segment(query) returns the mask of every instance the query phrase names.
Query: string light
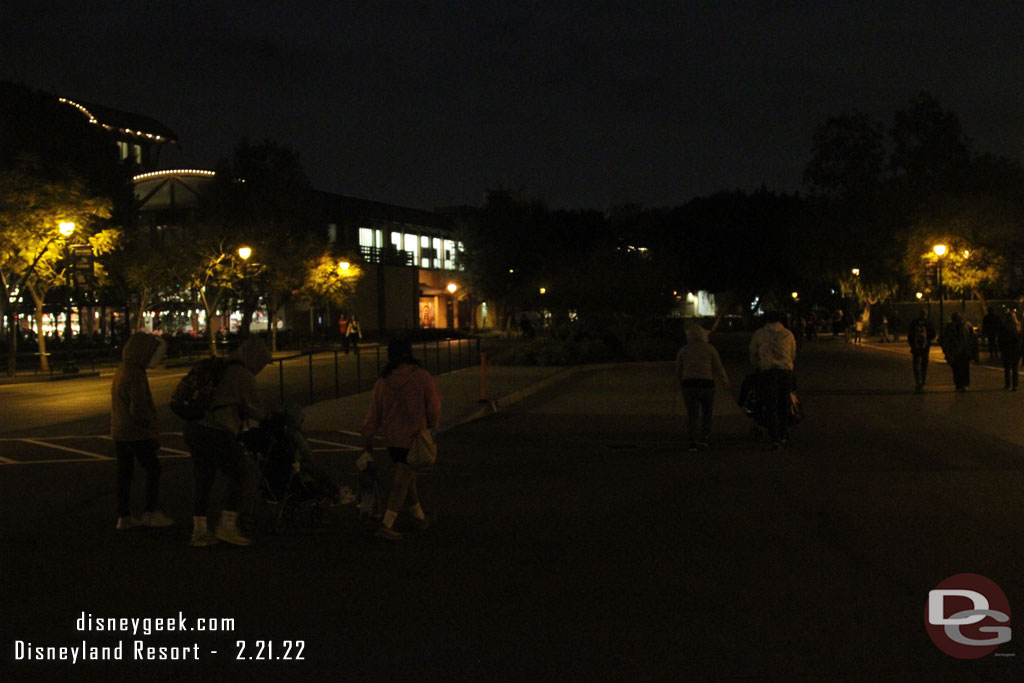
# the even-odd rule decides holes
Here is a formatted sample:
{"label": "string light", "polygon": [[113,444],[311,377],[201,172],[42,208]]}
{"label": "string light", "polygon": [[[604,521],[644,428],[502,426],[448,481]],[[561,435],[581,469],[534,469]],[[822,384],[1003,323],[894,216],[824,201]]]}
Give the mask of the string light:
{"label": "string light", "polygon": [[174,169],[176,170],[154,171],[133,176],[132,180],[135,182],[158,177],[164,177],[176,175],[186,175],[211,177],[215,176],[215,172],[206,170],[194,169]]}

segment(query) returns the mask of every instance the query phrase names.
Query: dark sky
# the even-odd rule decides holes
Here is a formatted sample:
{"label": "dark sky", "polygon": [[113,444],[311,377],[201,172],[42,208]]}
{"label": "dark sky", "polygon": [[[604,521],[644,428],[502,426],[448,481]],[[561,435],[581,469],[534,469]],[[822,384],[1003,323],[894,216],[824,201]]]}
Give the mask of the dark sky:
{"label": "dark sky", "polygon": [[815,127],[831,115],[863,110],[886,122],[917,93],[926,89],[958,116],[979,150],[1024,159],[1024,4],[1018,1],[804,2],[602,0],[525,2],[515,0],[342,2],[329,0],[164,1],[158,0],[18,0],[0,3],[0,77],[68,96],[150,115],[177,131],[183,150],[165,152],[164,166],[209,168],[244,136],[256,141],[268,138],[297,150],[316,188],[417,208],[480,202],[486,188],[522,186],[554,207],[604,208],[628,202],[653,206],[674,205],[723,189],[797,190]]}

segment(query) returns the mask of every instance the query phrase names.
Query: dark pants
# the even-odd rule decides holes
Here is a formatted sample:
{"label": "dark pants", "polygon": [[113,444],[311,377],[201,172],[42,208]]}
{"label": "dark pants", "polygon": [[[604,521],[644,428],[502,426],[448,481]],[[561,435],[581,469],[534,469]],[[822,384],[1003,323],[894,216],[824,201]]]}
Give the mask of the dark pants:
{"label": "dark pants", "polygon": [[920,352],[912,352],[913,363],[913,367],[915,382],[918,387],[923,387],[926,383],[926,378],[929,359],[929,354],[927,350]]}
{"label": "dark pants", "polygon": [[952,369],[954,383],[957,390],[964,388],[970,385],[970,365],[971,359],[969,355],[955,356],[947,361]]}
{"label": "dark pants", "polygon": [[1018,387],[1019,374],[1020,354],[1019,350],[1011,346],[1000,348],[1000,352],[1004,370],[1004,387],[1008,388],[1012,386],[1014,388]]}
{"label": "dark pants", "polygon": [[791,406],[790,394],[795,388],[795,374],[790,370],[775,368],[760,373],[764,395],[766,420],[770,436],[773,442],[779,442],[788,439],[788,428]]}
{"label": "dark pants", "polygon": [[701,442],[706,443],[710,435],[712,422],[715,388],[713,381],[708,384],[683,384],[682,389],[682,394],[687,413],[688,438],[691,445]]}
{"label": "dark pants", "polygon": [[194,470],[194,498],[193,515],[207,517],[211,492],[219,469],[226,477],[229,483],[223,509],[237,512],[241,504],[245,475],[244,450],[236,437],[228,431],[210,428],[187,421],[184,428],[184,439],[190,452]]}
{"label": "dark pants", "polygon": [[136,458],[146,472],[145,503],[144,511],[151,512],[157,508],[159,484],[161,471],[157,456],[160,446],[158,440],[143,440],[141,441],[115,441],[115,451],[117,459],[117,514],[122,517],[130,515],[130,494],[134,471],[134,462]]}

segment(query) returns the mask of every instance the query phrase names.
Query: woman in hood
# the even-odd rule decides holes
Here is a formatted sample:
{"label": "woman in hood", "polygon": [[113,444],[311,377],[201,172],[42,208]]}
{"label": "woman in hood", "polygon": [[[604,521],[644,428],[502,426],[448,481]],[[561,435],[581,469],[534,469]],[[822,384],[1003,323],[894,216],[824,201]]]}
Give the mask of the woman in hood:
{"label": "woman in hood", "polygon": [[[114,441],[117,460],[117,529],[123,531],[137,526],[160,527],[169,526],[174,522],[157,508],[160,475],[161,469],[156,455],[160,448],[156,409],[149,386],[146,369],[162,362],[167,347],[161,338],[144,332],[137,332],[129,338],[122,351],[122,361],[115,372],[111,387],[111,437]],[[136,459],[146,472],[145,505],[141,520],[132,516],[130,510],[130,493]]]}
{"label": "woman in hood", "polygon": [[377,536],[388,540],[400,540],[403,535],[392,528],[404,502],[408,508],[418,529],[426,529],[434,518],[425,514],[420,504],[416,481],[416,472],[406,462],[410,446],[419,432],[424,429],[434,429],[439,425],[441,402],[435,383],[430,375],[413,356],[411,344],[402,338],[390,342],[388,349],[388,361],[374,387],[372,399],[362,429],[366,451],[372,451],[374,436],[380,433],[395,464],[394,480],[383,521],[377,532]]}
{"label": "woman in hood", "polygon": [[676,371],[687,413],[688,440],[689,439],[688,451],[693,452],[709,448],[709,442],[713,410],[716,375],[722,382],[724,387],[728,388],[729,380],[716,349],[708,341],[708,332],[695,322],[686,329],[687,343],[680,350],[676,359]]}

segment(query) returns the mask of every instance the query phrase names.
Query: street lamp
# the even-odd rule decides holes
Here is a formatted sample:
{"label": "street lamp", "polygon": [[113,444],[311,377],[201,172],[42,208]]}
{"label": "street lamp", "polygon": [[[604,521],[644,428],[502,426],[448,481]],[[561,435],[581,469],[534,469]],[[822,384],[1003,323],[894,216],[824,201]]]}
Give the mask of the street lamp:
{"label": "street lamp", "polygon": [[350,262],[343,260],[339,262],[339,269],[342,273],[348,271],[351,266]]}
{"label": "street lamp", "polygon": [[446,288],[447,290],[450,294],[454,294],[455,293],[457,289],[457,285],[454,283],[449,283]]}
{"label": "street lamp", "polygon": [[237,252],[240,258],[244,260],[248,260],[251,256],[252,250],[250,247],[242,245],[238,248]]}
{"label": "street lamp", "polygon": [[941,328],[944,323],[943,310],[943,295],[942,272],[942,258],[946,253],[947,249],[946,245],[940,243],[933,246],[933,251],[937,257],[937,273],[939,304],[939,327]]}
{"label": "street lamp", "polygon": [[853,268],[851,271],[854,276],[859,276],[860,272],[860,269],[858,268]]}
{"label": "street lamp", "polygon": [[64,237],[65,275],[66,314],[65,325],[65,346],[67,353],[67,358],[63,370],[67,374],[77,373],[78,369],[73,356],[71,316],[72,312],[72,267],[68,242],[68,238],[75,232],[76,224],[70,221],[59,222],[59,233]]}

